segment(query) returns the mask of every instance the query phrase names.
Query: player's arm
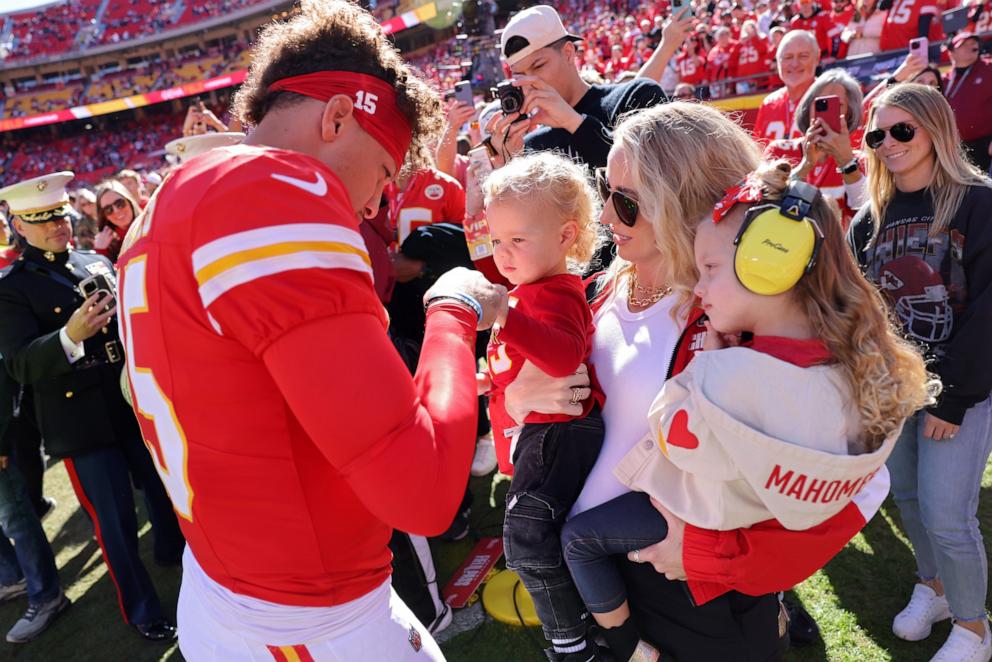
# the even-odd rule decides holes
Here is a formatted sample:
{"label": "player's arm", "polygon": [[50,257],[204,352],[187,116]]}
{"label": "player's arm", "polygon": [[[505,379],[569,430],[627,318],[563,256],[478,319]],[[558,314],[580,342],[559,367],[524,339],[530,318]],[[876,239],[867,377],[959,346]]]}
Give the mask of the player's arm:
{"label": "player's arm", "polygon": [[456,305],[436,304],[429,310],[424,344],[416,377],[412,380],[377,318],[367,314],[351,314],[319,319],[289,331],[265,349],[263,360],[295,417],[372,513],[388,525],[414,534],[435,535],[446,529],[463,494],[474,449],[477,408],[474,356],[475,320],[473,312]]}
{"label": "player's arm", "polygon": [[696,603],[701,604],[731,590],[751,595],[759,595],[786,590],[802,582],[828,563],[876,514],[889,491],[889,476],[884,466],[842,511],[815,527],[802,531],[785,530],[775,519],[762,522],[745,529],[726,531],[711,531],[685,524],[682,557],[689,589]]}

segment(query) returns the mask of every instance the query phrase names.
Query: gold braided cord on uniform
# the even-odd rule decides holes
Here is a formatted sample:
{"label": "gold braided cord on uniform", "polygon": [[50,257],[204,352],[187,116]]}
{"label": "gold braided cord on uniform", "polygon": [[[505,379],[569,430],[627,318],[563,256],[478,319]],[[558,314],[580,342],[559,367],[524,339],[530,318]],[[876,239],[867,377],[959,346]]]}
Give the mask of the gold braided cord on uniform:
{"label": "gold braided cord on uniform", "polygon": [[12,213],[24,222],[31,224],[38,224],[50,221],[55,218],[69,216],[70,214],[70,203],[66,200],[58,202],[56,205],[45,208],[33,209]]}

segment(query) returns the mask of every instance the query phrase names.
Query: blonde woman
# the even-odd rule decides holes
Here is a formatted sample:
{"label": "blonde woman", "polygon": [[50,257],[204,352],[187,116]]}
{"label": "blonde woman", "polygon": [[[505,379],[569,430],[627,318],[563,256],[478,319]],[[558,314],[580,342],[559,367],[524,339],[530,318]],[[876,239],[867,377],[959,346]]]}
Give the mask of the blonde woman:
{"label": "blonde woman", "polygon": [[883,92],[870,111],[865,139],[870,202],[853,221],[849,239],[866,275],[885,293],[908,338],[920,344],[945,388],[937,403],[910,418],[888,463],[892,478],[893,494],[914,549],[919,577],[908,606],[894,618],[893,631],[901,638],[915,642],[930,636],[932,623],[954,617],[952,633],[933,660],[969,660],[987,662],[992,654],[986,611],[988,564],[976,514],[982,473],[992,448],[992,344],[992,257],[987,250],[992,239],[989,211],[992,207],[992,182],[971,165],[962,151],[953,112],[939,90],[907,82]]}
{"label": "blonde woman", "polygon": [[[617,247],[617,259],[599,283],[599,294],[594,304],[596,328],[589,362],[606,397],[603,413],[606,431],[602,449],[570,514],[575,515],[630,491],[612,474],[619,461],[649,434],[647,411],[666,378],[683,370],[706,336],[701,310],[693,307],[693,289],[698,279],[693,250],[695,230],[729,188],[741,181],[758,163],[758,148],[740,127],[713,108],[694,103],[676,102],[637,112],[618,125],[600,187],[606,198],[601,221],[609,230]],[[766,525],[717,532],[688,525],[667,511],[661,511],[669,527],[664,541],[634,551],[620,567],[632,616],[646,642],[677,659],[778,659],[778,591],[790,588],[827,562],[878,508],[887,490],[887,475],[883,469],[855,498],[856,503],[810,532],[792,532]],[[580,413],[582,399],[590,395],[585,374],[556,379],[527,364],[506,391],[506,411],[519,422],[530,412]]]}

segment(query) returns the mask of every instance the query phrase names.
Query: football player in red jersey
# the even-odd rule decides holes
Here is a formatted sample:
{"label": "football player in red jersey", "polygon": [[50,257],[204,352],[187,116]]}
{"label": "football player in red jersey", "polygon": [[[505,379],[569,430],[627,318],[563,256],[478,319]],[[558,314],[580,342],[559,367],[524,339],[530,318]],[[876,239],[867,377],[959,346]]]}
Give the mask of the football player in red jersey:
{"label": "football player in red jersey", "polygon": [[943,32],[940,19],[940,13],[944,8],[945,3],[941,0],[893,0],[880,35],[879,50],[884,51],[907,48],[912,39],[920,37],[928,37],[930,43],[935,43],[943,39]]}
{"label": "football player in red jersey", "polygon": [[786,34],[780,43],[776,55],[776,61],[779,78],[783,81],[783,87],[767,96],[759,108],[753,133],[756,140],[763,143],[784,138],[797,138],[801,136],[795,125],[795,113],[796,105],[814,81],[816,67],[819,61],[819,48],[814,36],[807,31],[797,30]]}
{"label": "football player in red jersey", "polygon": [[422,167],[440,122],[438,97],[409,70],[369,13],[344,0],[307,3],[291,20],[267,25],[254,45],[252,71],[235,98],[237,114],[254,129],[244,144],[210,151],[179,166],[159,188],[139,222],[135,241],[121,257],[120,305],[129,383],[141,428],[188,539],[178,614],[181,651],[189,660],[442,660],[438,645],[391,589],[388,543],[392,527],[431,536],[445,530],[462,496],[475,444],[476,408],[473,347],[476,329],[489,326],[506,293],[465,269],[448,274],[429,292],[426,337],[417,375],[412,379],[385,334],[386,317],[373,288],[369,258],[358,230],[359,218],[377,212],[383,187],[403,166]]}

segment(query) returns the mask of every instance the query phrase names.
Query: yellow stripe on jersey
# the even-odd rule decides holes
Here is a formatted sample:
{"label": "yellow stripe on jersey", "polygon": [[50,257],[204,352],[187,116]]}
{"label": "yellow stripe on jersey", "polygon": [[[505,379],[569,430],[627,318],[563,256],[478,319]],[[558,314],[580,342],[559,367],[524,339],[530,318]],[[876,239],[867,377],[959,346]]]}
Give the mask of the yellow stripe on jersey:
{"label": "yellow stripe on jersey", "polygon": [[301,662],[300,658],[297,653],[295,649],[291,646],[284,646],[279,649],[283,654],[288,662]]}
{"label": "yellow stripe on jersey", "polygon": [[362,261],[371,266],[370,258],[364,250],[343,242],[311,242],[295,241],[259,247],[241,251],[216,260],[196,272],[196,281],[201,285],[218,275],[238,265],[256,260],[295,253],[308,252],[350,253],[358,256]]}
{"label": "yellow stripe on jersey", "polygon": [[327,223],[298,223],[264,227],[228,235],[207,244],[193,252],[192,263],[202,303],[206,307],[232,288],[266,276],[292,270],[314,268],[355,270],[372,276],[371,262],[360,233],[352,229]]}

